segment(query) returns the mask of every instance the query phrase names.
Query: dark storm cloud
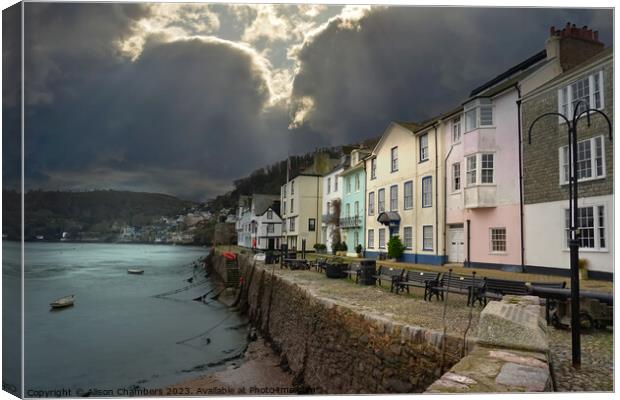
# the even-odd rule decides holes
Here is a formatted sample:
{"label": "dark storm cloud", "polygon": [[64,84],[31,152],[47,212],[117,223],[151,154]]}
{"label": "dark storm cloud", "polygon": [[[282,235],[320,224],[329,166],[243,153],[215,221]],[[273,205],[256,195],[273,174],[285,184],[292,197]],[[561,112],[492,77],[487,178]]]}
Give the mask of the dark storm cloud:
{"label": "dark storm cloud", "polygon": [[474,9],[398,7],[385,9],[375,9],[356,23],[343,25],[339,20],[332,21],[328,27],[303,47],[299,55],[301,70],[294,80],[294,97],[298,101],[306,96],[313,97],[315,107],[302,130],[314,132],[330,144],[344,143],[380,134],[390,120],[409,120],[420,121],[449,110],[464,100],[473,88],[543,49],[551,25],[562,26],[568,21],[581,25],[587,25],[601,32],[601,38],[607,45],[611,45],[612,15],[610,11],[543,9]]}
{"label": "dark storm cloud", "polygon": [[[186,39],[168,43],[148,42],[136,62],[110,57],[113,48],[80,49],[71,54],[60,51],[47,50],[42,54],[32,50],[32,68],[37,76],[46,76],[38,86],[27,115],[27,168],[31,186],[61,186],[72,188],[109,187],[161,191],[198,199],[228,189],[232,180],[260,165],[273,161],[273,144],[286,141],[277,130],[266,126],[276,119],[281,133],[286,131],[286,116],[283,110],[275,115],[262,112],[269,95],[265,79],[251,52],[232,43],[214,39]],[[90,31],[90,25],[76,31],[74,25],[65,21],[63,25],[71,26],[74,35],[87,36],[95,35],[100,30]],[[45,73],[37,72],[39,59],[44,61]],[[62,36],[59,26],[44,28]],[[119,37],[111,37],[100,44],[112,42]],[[63,72],[52,77],[54,70]],[[36,29],[35,36],[44,35]]]}
{"label": "dark storm cloud", "polygon": [[[307,124],[289,131],[289,109],[269,106],[268,79],[257,53],[232,42],[211,38],[186,38],[162,43],[162,36],[149,38],[137,60],[132,61],[118,53],[118,43],[133,34],[138,20],[153,11],[145,4],[54,4],[26,3],[26,174],[28,187],[72,189],[107,188],[165,192],[199,200],[227,191],[233,180],[247,174],[254,169],[325,144],[343,144],[379,134],[390,120],[418,120],[444,111],[463,100],[470,89],[543,48],[549,25],[563,25],[567,20],[600,30],[602,39],[611,46],[611,13],[603,11],[434,9],[408,8],[375,9],[350,29],[334,21],[304,46],[299,54],[300,72],[294,83],[294,100],[312,96],[315,108],[309,115]],[[281,55],[283,51],[275,47],[271,53]]]}

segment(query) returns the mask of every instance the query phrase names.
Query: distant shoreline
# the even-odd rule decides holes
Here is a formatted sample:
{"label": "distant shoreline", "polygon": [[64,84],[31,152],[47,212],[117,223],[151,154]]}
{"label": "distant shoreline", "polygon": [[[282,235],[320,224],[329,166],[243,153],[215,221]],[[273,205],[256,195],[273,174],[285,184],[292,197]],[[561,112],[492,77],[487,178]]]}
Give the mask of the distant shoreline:
{"label": "distant shoreline", "polygon": [[[166,243],[144,242],[122,242],[90,240],[36,240],[28,239],[23,241],[26,243],[53,243],[58,244],[62,243],[73,244],[85,243],[90,244],[113,244],[118,245],[125,244],[158,245],[178,246],[197,247],[204,247],[208,248],[210,246],[206,244],[182,243]],[[22,241],[17,239],[7,238],[3,238],[2,241],[21,243]]]}

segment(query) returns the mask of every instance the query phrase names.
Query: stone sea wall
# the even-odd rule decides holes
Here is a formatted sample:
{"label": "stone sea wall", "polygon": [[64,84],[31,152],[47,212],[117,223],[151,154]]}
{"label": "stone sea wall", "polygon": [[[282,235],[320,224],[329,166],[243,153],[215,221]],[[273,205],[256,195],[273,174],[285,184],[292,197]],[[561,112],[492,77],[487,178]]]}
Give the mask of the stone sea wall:
{"label": "stone sea wall", "polygon": [[[294,375],[296,384],[315,393],[403,393],[422,392],[441,375],[442,351],[442,333],[399,323],[377,315],[361,313],[331,299],[324,298],[295,283],[284,274],[272,274],[272,267],[251,261],[250,256],[241,254],[239,260],[244,286],[240,296],[239,305],[248,315],[253,324],[271,344]],[[446,336],[446,349],[443,364],[446,370],[459,361],[462,353],[462,338]],[[211,256],[208,263],[220,276],[226,276],[225,260],[219,256]],[[469,341],[468,345],[471,349],[475,343]]]}
{"label": "stone sea wall", "polygon": [[[463,338],[446,335],[446,351],[442,352],[443,333],[402,323],[374,314],[361,312],[343,303],[324,297],[295,282],[289,274],[278,274],[279,266],[266,266],[261,262],[253,262],[250,255],[241,254],[238,258],[243,287],[238,297],[237,306],[248,315],[253,324],[279,354],[283,362],[295,376],[296,385],[315,393],[412,393],[550,391],[552,387],[549,366],[546,328],[538,298],[529,296],[519,297],[506,296],[502,302],[491,302],[481,313],[477,339],[467,341],[467,356],[463,358]],[[226,264],[223,257],[211,254],[207,264],[222,277],[226,277]]]}

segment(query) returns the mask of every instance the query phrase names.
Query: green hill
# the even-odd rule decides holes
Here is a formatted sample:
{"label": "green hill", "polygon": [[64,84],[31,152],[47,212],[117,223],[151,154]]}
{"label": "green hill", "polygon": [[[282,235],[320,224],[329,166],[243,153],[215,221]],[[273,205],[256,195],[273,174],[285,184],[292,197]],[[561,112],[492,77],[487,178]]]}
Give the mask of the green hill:
{"label": "green hill", "polygon": [[[123,225],[140,226],[148,224],[155,218],[163,216],[174,216],[186,209],[196,206],[193,202],[181,200],[173,196],[163,194],[108,190],[102,190],[83,192],[49,191],[28,191],[25,196],[25,232],[26,240],[40,234],[48,238],[59,238],[64,231],[71,232],[102,233],[111,232]],[[14,191],[3,191],[3,232],[10,238],[18,238],[20,223],[20,195]]]}

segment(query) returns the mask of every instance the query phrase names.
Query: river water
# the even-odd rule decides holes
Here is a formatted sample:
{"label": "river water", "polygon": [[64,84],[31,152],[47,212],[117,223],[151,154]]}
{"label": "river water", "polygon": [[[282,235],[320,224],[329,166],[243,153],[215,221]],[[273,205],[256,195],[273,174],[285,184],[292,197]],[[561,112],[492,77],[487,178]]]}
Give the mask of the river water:
{"label": "river water", "polygon": [[[246,343],[246,320],[211,298],[216,292],[201,266],[195,267],[192,262],[208,253],[207,248],[157,245],[54,243],[25,243],[25,291],[24,378],[26,395],[35,390],[53,390],[72,389],[72,395],[86,393],[110,395],[121,395],[123,389],[158,388],[210,372],[219,367],[207,365],[240,354]],[[17,293],[20,273],[19,243],[3,242],[3,287],[6,299]],[[49,302],[69,294],[75,294],[75,306],[51,312]],[[19,304],[5,308],[4,321],[14,321],[19,315]],[[127,268],[145,269],[144,275],[127,274]],[[16,359],[16,350],[8,351],[5,361]],[[11,379],[11,372],[7,373],[3,380]],[[192,300],[209,293],[203,300]]]}

